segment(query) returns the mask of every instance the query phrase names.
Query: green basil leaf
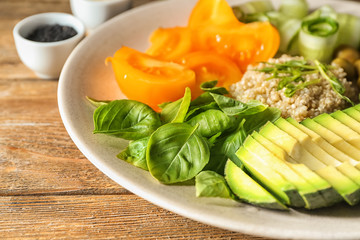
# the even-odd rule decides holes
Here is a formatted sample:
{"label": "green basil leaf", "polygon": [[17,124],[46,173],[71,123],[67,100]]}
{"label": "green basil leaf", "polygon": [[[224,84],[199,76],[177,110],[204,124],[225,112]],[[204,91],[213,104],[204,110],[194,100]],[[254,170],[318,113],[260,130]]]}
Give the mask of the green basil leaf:
{"label": "green basil leaf", "polygon": [[248,115],[263,111],[268,107],[258,101],[253,100],[248,103],[243,103],[235,99],[221,95],[217,94],[214,94],[210,93],[213,97],[215,101],[223,112],[230,116],[240,115]]}
{"label": "green basil leaf", "polygon": [[196,189],[196,196],[199,197],[216,197],[233,199],[234,197],[224,177],[212,171],[203,171],[196,176],[196,181],[195,185]]}
{"label": "green basil leaf", "polygon": [[148,170],[146,159],[146,150],[148,142],[150,137],[146,137],[138,140],[130,141],[128,147],[117,155],[118,158],[130,163],[135,166],[141,168],[145,170]]}
{"label": "green basil leaf", "polygon": [[192,101],[190,105],[190,109],[200,106],[206,105],[210,103],[214,102],[214,98],[212,96],[209,92],[206,92],[202,94]]}
{"label": "green basil leaf", "polygon": [[229,128],[233,127],[234,122],[231,118],[221,111],[219,110],[211,109],[204,112],[200,113],[189,120],[186,122],[192,126],[199,125],[197,132],[202,136],[206,137],[210,137],[220,132],[222,132]]}
{"label": "green basil leaf", "polygon": [[[223,143],[222,150],[221,152],[228,158],[238,166],[241,166],[242,164],[241,160],[237,157],[236,152],[242,145],[246,138],[248,134],[247,134],[244,126],[244,122],[242,122],[239,127],[238,130],[231,134],[227,136]],[[223,165],[225,166],[226,161]]]}
{"label": "green basil leaf", "polygon": [[142,103],[132,100],[124,100],[115,100],[105,105],[98,107],[95,111],[93,116],[95,128],[93,133],[101,133],[123,138],[129,140],[134,140],[143,138],[148,136],[162,124],[157,113],[150,107]]}
{"label": "green basil leaf", "polygon": [[262,112],[266,110],[268,107],[269,106],[265,105],[259,101],[255,100],[250,100],[250,101],[246,103],[248,107],[246,110],[238,114],[237,116],[245,117],[251,115],[257,114]]}
{"label": "green basil leaf", "polygon": [[216,80],[212,80],[214,81],[208,81],[201,83],[200,88],[203,90],[214,88],[217,84],[219,82]]}
{"label": "green basil leaf", "polygon": [[227,161],[229,159],[235,163],[236,165],[240,166],[242,165],[241,160],[237,157],[235,153],[240,147],[243,143],[247,136],[247,134],[243,126],[244,119],[240,124],[237,130],[227,135],[223,136],[216,141],[213,146],[210,150],[210,158],[209,163],[205,166],[204,170],[210,170],[222,175],[224,174],[224,168]]}
{"label": "green basil leaf", "polygon": [[273,122],[278,119],[281,115],[281,111],[279,109],[270,107],[265,110],[256,114],[252,115],[244,116],[245,122],[243,127],[246,132],[246,134],[249,134],[255,130],[258,131],[261,126],[265,125],[265,123],[269,121]]}
{"label": "green basil leaf", "polygon": [[162,110],[160,116],[161,119],[163,123],[176,122],[183,122],[185,118],[189,108],[191,101],[191,92],[190,88],[186,88],[185,92],[184,97],[174,102],[166,104]]}
{"label": "green basil leaf", "polygon": [[219,108],[216,102],[212,102],[207,104],[197,106],[192,108],[188,112],[185,119],[186,121],[199,114],[206,111],[211,109],[215,110],[219,110]]}
{"label": "green basil leaf", "polygon": [[222,87],[216,87],[216,86],[218,82],[219,81],[215,80],[213,81],[209,81],[205,82],[200,85],[200,89],[204,91],[205,92],[209,92],[224,95],[229,93],[226,88]]}
{"label": "green basil leaf", "polygon": [[158,106],[160,109],[164,109],[168,104],[173,103],[171,101],[169,102],[165,102],[158,105]]}
{"label": "green basil leaf", "polygon": [[214,145],[217,140],[222,134],[222,132],[218,132],[218,133],[212,136],[208,139],[209,146],[211,149],[212,145],[213,147]]}
{"label": "green basil leaf", "polygon": [[217,104],[214,100],[214,99],[209,92],[206,92],[204,93],[191,102],[188,113],[187,114],[185,120],[187,120],[191,118],[200,113],[210,109],[219,109],[218,105]]}
{"label": "green basil leaf", "polygon": [[168,123],[158,128],[151,136],[147,147],[146,158],[148,167],[152,176],[162,183],[169,184],[187,181],[195,177],[204,167],[208,162],[210,153],[207,140],[196,133],[197,126],[191,126],[185,123]]}
{"label": "green basil leaf", "polygon": [[211,94],[215,101],[218,105],[221,110],[225,113],[230,116],[238,115],[240,113],[244,111],[248,108],[246,104],[232,98],[217,94]]}

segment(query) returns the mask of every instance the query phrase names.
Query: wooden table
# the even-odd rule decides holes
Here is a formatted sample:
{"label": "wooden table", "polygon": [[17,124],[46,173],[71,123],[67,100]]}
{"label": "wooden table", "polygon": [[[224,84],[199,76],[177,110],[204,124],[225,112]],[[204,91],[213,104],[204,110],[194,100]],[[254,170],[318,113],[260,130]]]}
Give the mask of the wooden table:
{"label": "wooden table", "polygon": [[[133,194],[111,180],[91,164],[74,145],[63,125],[59,114],[57,102],[57,80],[42,80],[36,77],[33,72],[23,65],[16,52],[12,34],[12,30],[16,23],[26,17],[37,13],[54,11],[63,12],[70,12],[69,0],[0,0],[0,7],[0,238],[17,239],[21,238],[36,239],[106,239],[110,238],[137,239],[155,238],[160,239],[265,239],[232,232],[209,226],[190,220],[156,206]],[[148,2],[151,0],[136,0],[134,6]]]}
{"label": "wooden table", "polygon": [[[63,125],[59,114],[57,102],[57,80],[43,80],[36,77],[33,72],[23,65],[17,54],[12,34],[12,30],[16,23],[26,17],[37,13],[54,11],[63,12],[70,12],[69,0],[0,0],[0,7],[0,238],[17,239],[21,238],[38,239],[71,239],[75,238],[86,239],[106,239],[110,238],[139,239],[153,238],[160,239],[261,239],[208,226],[185,218],[156,206],[133,194],[111,180],[91,164],[74,145]],[[148,0],[134,1],[134,6],[150,1]]]}

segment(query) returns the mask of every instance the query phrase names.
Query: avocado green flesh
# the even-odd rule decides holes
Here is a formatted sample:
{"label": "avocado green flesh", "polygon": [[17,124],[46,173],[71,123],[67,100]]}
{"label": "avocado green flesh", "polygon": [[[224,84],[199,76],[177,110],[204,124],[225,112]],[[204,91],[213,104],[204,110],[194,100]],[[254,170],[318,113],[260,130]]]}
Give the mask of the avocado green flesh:
{"label": "avocado green flesh", "polygon": [[300,123],[291,118],[286,119],[280,118],[273,123],[269,122],[262,127],[258,132],[254,132],[248,136],[236,154],[243,164],[245,170],[228,160],[225,169],[225,177],[232,191],[243,201],[261,207],[284,210],[288,207],[304,207],[308,209],[314,209],[329,206],[344,200],[351,206],[360,203],[360,104],[347,109],[329,114],[322,114],[312,119],[306,119]]}
{"label": "avocado green flesh", "polygon": [[360,200],[360,189],[358,185],[354,182],[348,178],[344,177],[344,175],[338,171],[332,166],[327,166],[326,168],[318,170],[315,172],[318,174],[322,177],[328,180],[328,181],[337,191],[349,205],[356,205]]}
{"label": "avocado green flesh", "polygon": [[271,168],[278,173],[295,186],[303,200],[305,205],[305,208],[312,209],[328,206],[325,200],[320,194],[316,188],[308,182],[300,175],[296,172],[287,164],[276,156],[256,140],[250,136],[248,136],[243,145],[247,150],[256,156],[269,168]]}
{"label": "avocado green flesh", "polygon": [[225,166],[225,178],[230,188],[237,197],[241,200],[250,204],[266,208],[282,210],[286,210],[288,208],[283,204],[270,193],[266,190],[259,184],[244,172],[241,168],[237,166],[230,160],[228,160]]}
{"label": "avocado green flesh", "polygon": [[319,135],[328,142],[339,150],[345,153],[355,160],[360,161],[360,150],[347,142],[339,136],[323,126],[316,122],[312,119],[306,119],[301,122],[301,124],[310,129]]}
{"label": "avocado green flesh", "polygon": [[359,111],[360,111],[360,104],[356,105],[353,107],[353,108]]}
{"label": "avocado green flesh", "polygon": [[357,109],[353,107],[349,107],[351,108],[348,108],[342,111],[343,112],[345,113],[357,121],[360,122],[360,111],[356,110]]}
{"label": "avocado green flesh", "polygon": [[303,147],[316,158],[320,161],[326,165],[331,165],[335,166],[340,164],[340,162],[335,158],[322,149],[319,145],[312,141],[311,137],[298,128],[293,125],[284,119],[280,117],[275,123],[276,126],[297,140],[301,145]]}
{"label": "avocado green flesh", "polygon": [[360,134],[360,122],[359,122],[347,114],[341,111],[337,111],[333,113],[332,112],[331,116],[356,132],[359,134]]}
{"label": "avocado green flesh", "polygon": [[336,167],[337,169],[345,175],[347,176],[358,185],[360,186],[360,171],[356,167],[352,165],[348,162],[345,162],[340,165]]}
{"label": "avocado green flesh", "polygon": [[334,118],[328,114],[322,114],[312,119],[316,122],[325,127],[329,130],[336,134],[343,139],[357,148],[360,149],[360,135],[356,132],[350,128]]}
{"label": "avocado green flesh", "polygon": [[312,171],[326,167],[326,165],[318,160],[311,154],[305,149],[304,149],[298,141],[287,133],[283,131],[273,124],[269,122],[265,126],[260,129],[259,133],[286,151],[288,155],[298,163],[302,163],[309,167]]}
{"label": "avocado green flesh", "polygon": [[[280,146],[295,160],[308,166],[312,170],[314,171],[332,185],[335,190],[351,205],[357,204],[356,200],[357,198],[352,196],[352,194],[356,194],[357,190],[359,190],[359,186],[339,171],[333,166],[328,166],[323,163],[316,158],[311,154],[295,139],[286,132],[282,131],[278,127],[271,123],[267,123],[260,131],[261,134]],[[333,174],[328,174],[329,171]],[[338,184],[341,182],[343,184]]]}
{"label": "avocado green flesh", "polygon": [[301,163],[297,163],[280,147],[269,140],[258,133],[257,132],[253,132],[251,136],[255,139],[280,159],[281,159],[290,167],[296,172],[309,182],[320,191],[320,192],[329,190],[333,190],[330,184],[320,177],[305,165]]}
{"label": "avocado green flesh", "polygon": [[317,142],[312,141],[312,138],[301,130],[281,117],[275,123],[275,125],[292,136],[300,142],[305,149],[309,151],[312,155],[325,164],[325,165],[336,166],[339,171],[352,180],[360,186],[360,172],[353,166],[349,164],[340,162],[340,161],[327,152],[316,143]]}
{"label": "avocado green flesh", "polygon": [[299,195],[295,187],[272,169],[268,168],[257,159],[253,154],[248,151],[244,147],[240,147],[236,154],[240,160],[241,160],[245,167],[259,183],[273,194],[275,194],[281,201],[287,205],[292,206],[296,206],[300,205],[299,202],[302,198]]}
{"label": "avocado green flesh", "polygon": [[347,161],[354,165],[358,163],[358,161],[354,159],[337,148],[332,145],[318,134],[310,129],[299,123],[294,119],[292,118],[287,118],[286,120],[293,125],[311,137],[312,141],[316,143],[329,154],[334,157],[338,160],[342,162],[347,162]]}
{"label": "avocado green flesh", "polygon": [[[353,165],[350,164],[350,162],[355,165],[358,162],[346,154],[336,148],[328,142],[325,140],[319,135],[310,129],[301,124],[300,124],[295,120],[291,118],[288,118],[287,121],[307,134],[311,137],[311,139],[332,156],[336,157],[336,159],[344,161],[342,163],[337,165],[337,169],[342,173],[347,176],[356,183],[360,183],[358,181],[360,176],[359,172],[355,169]],[[332,199],[333,199],[336,204],[336,199],[334,198],[330,198]]]}
{"label": "avocado green flesh", "polygon": [[360,201],[360,189],[358,190],[357,191],[347,195],[346,198],[343,198],[348,200],[346,201],[349,205],[353,206],[359,203]]}
{"label": "avocado green flesh", "polygon": [[[326,203],[326,206],[330,206],[334,204],[342,201],[343,199],[331,185],[325,180],[317,174],[309,169],[306,165],[302,164],[294,163],[289,163],[291,167],[297,166],[293,169],[299,174],[300,174],[317,189],[319,193],[322,197]],[[322,205],[321,201],[320,201],[316,203],[320,206],[319,207]],[[315,209],[316,204],[313,204],[313,205]]]}
{"label": "avocado green flesh", "polygon": [[[282,118],[280,118],[273,124],[281,130],[298,141],[302,146],[306,150],[314,157],[312,161],[318,161],[324,163],[324,167],[330,164],[331,165],[335,164],[338,165],[341,163],[330,155],[314,142],[312,141],[312,137],[302,130],[300,124],[293,119],[291,121],[290,119],[286,120]],[[342,200],[342,197],[338,194],[336,190],[327,183],[330,186],[320,191],[320,192],[328,206],[332,205]],[[314,171],[319,168],[313,168]],[[327,178],[330,176],[326,176],[326,180]]]}

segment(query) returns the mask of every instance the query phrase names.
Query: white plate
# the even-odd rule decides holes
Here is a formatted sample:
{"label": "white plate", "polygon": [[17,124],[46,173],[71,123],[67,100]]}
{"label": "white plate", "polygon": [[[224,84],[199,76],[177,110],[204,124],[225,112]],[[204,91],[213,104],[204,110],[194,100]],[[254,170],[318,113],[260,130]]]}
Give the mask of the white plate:
{"label": "white plate", "polygon": [[[117,49],[124,45],[143,51],[148,47],[148,38],[151,32],[159,27],[184,26],[192,9],[196,2],[195,0],[170,0],[156,2],[130,10],[110,20],[84,40],[73,52],[64,66],[59,82],[58,97],[59,108],[63,122],[69,134],[82,153],[98,168],[117,183],[143,198],[157,205],[181,215],[207,224],[234,231],[255,235],[276,238],[309,239],[360,239],[360,206],[354,207],[343,205],[331,208],[314,211],[294,210],[287,212],[280,212],[257,208],[249,205],[216,199],[196,198],[194,186],[167,186],[159,183],[151,177],[149,173],[116,158],[116,154],[126,147],[127,142],[107,136],[92,134],[93,126],[92,116],[93,108],[84,97],[89,96],[99,99],[114,99],[122,97],[115,82],[111,66],[105,66],[104,59],[108,56],[112,56]],[[328,3],[335,7],[339,11],[355,14],[360,11],[360,4],[343,1],[318,0],[310,2],[313,8]],[[241,1],[230,1],[235,4]]]}

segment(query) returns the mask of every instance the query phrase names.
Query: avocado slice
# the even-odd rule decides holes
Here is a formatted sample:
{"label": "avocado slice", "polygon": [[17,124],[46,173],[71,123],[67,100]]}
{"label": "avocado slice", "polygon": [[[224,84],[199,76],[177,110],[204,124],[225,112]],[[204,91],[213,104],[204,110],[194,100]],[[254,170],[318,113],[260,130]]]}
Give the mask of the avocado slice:
{"label": "avocado slice", "polygon": [[341,137],[346,141],[348,142],[359,149],[360,149],[360,135],[356,132],[350,128],[334,118],[328,114],[324,113],[325,114],[318,115],[317,117],[313,118],[314,121],[320,124],[336,134]]}
{"label": "avocado slice", "polygon": [[359,134],[360,134],[360,122],[356,120],[347,114],[342,111],[339,110],[331,114],[330,115],[334,118],[339,121]]}
{"label": "avocado slice", "polygon": [[281,201],[285,204],[291,206],[297,206],[298,201],[296,200],[301,199],[297,190],[291,183],[284,179],[281,175],[269,168],[265,165],[254,155],[245,148],[241,146],[236,153],[237,157],[241,160],[245,167],[255,179],[264,187],[277,197]]}
{"label": "avocado slice", "polygon": [[[340,161],[345,162],[349,162],[353,165],[357,164],[359,162],[358,161],[332,145],[318,134],[312,130],[297,122],[295,119],[291,118],[287,118],[286,120],[293,125],[311,137],[311,139],[327,152],[334,157]],[[351,148],[355,148],[351,146],[350,144]],[[359,158],[360,160],[360,156],[358,156]]]}
{"label": "avocado slice", "polygon": [[305,208],[310,209],[325,207],[327,206],[327,202],[325,200],[315,187],[308,182],[300,175],[287,165],[284,161],[280,159],[256,140],[249,135],[244,142],[243,145],[247,150],[257,156],[267,167],[272,169],[277,172],[296,187],[299,193],[303,200],[302,203],[299,201]]}
{"label": "avocado slice", "polygon": [[275,123],[279,128],[287,132],[295,138],[312,154],[326,165],[334,166],[342,173],[356,183],[360,188],[360,172],[352,165],[347,162],[342,162],[329,153],[319,146],[316,142],[312,140],[311,136],[308,135],[298,128],[284,119],[280,118]]}
{"label": "avocado slice", "polygon": [[301,146],[300,142],[285,132],[280,129],[272,123],[268,122],[260,129],[259,133],[285,150],[289,156],[297,162],[302,163],[308,166],[312,171],[317,170],[326,167],[326,165],[317,159],[305,149]]}
{"label": "avocado slice", "polygon": [[225,167],[225,178],[230,188],[235,195],[241,200],[250,204],[261,207],[273,209],[284,210],[289,209],[283,204],[275,197],[254,180],[241,168],[234,164],[231,160],[227,160]]}
{"label": "avocado slice", "polygon": [[259,133],[270,140],[282,147],[294,160],[306,165],[331,184],[334,188],[344,199],[349,205],[353,205],[357,204],[360,200],[360,187],[354,182],[334,167],[334,166],[325,164],[312,155],[307,149],[301,145],[299,141],[298,141],[287,133],[280,129],[272,123],[268,122],[265,126],[260,129]]}
{"label": "avocado slice", "polygon": [[347,142],[342,138],[336,134],[325,127],[316,122],[312,119],[309,118],[302,121],[301,124],[310,129],[319,135],[332,145],[338,149],[345,153],[354,159],[358,161],[360,161],[360,150]]}
{"label": "avocado slice", "polygon": [[360,111],[356,110],[356,108],[352,107],[342,110],[343,112],[347,114],[351,117],[355,119],[356,121],[360,122]]}
{"label": "avocado slice", "polygon": [[347,176],[357,184],[360,186],[360,171],[356,167],[352,165],[348,162],[344,162],[340,165],[339,165],[335,167],[343,173],[343,174]]}
{"label": "avocado slice", "polygon": [[349,205],[353,206],[359,203],[360,201],[360,189],[358,185],[348,178],[344,178],[344,175],[338,173],[340,172],[335,168],[332,166],[326,166],[328,167],[316,171],[319,175],[326,179],[328,179],[329,182],[339,193]]}
{"label": "avocado slice", "polygon": [[280,159],[283,159],[284,163],[285,163],[315,187],[323,197],[327,203],[327,206],[330,206],[343,200],[343,199],[334,189],[329,183],[305,165],[301,163],[298,163],[287,154],[284,149],[283,149],[257,132],[254,132],[250,135],[259,142],[269,150]]}
{"label": "avocado slice", "polygon": [[298,141],[299,141],[302,146],[315,157],[326,165],[329,165],[334,166],[339,165],[340,163],[337,159],[332,156],[325,151],[314,142],[312,140],[308,135],[284,119],[280,118],[273,123],[280,129],[287,133]]}
{"label": "avocado slice", "polygon": [[360,104],[358,104],[352,107],[354,108],[359,111],[360,111]]}

